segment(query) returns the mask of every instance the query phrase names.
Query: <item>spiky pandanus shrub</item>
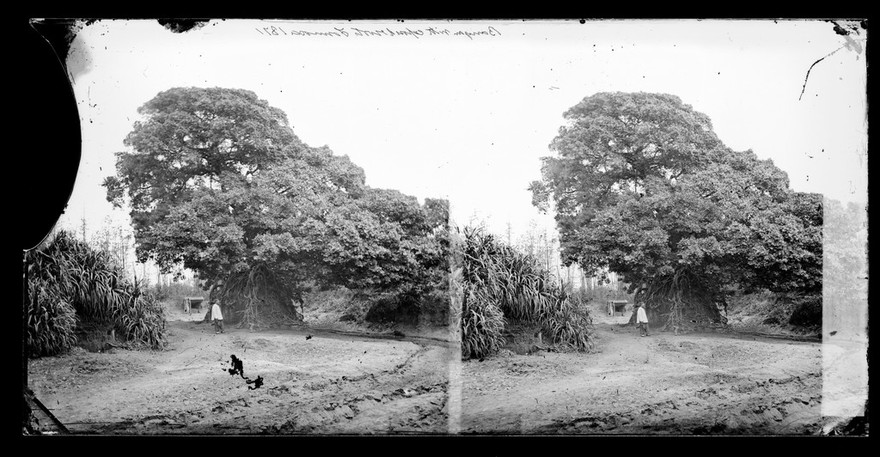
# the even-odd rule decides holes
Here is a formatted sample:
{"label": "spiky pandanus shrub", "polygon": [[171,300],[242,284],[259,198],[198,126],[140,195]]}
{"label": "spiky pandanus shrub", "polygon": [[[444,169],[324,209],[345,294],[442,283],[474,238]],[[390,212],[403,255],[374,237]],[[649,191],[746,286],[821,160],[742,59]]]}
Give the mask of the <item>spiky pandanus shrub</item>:
{"label": "spiky pandanus shrub", "polygon": [[[466,227],[463,231],[464,239],[461,245],[462,280],[466,297],[474,296],[474,305],[466,307],[462,319],[463,357],[468,358],[477,353],[485,354],[495,352],[500,346],[493,334],[498,327],[498,335],[503,331],[504,319],[495,318],[498,313],[506,319],[538,325],[551,343],[579,350],[589,350],[592,346],[592,323],[587,309],[579,306],[569,295],[563,286],[559,284],[542,268],[534,257],[520,252],[478,228]],[[479,326],[471,324],[468,329],[467,312],[472,314],[472,322],[484,323]],[[465,332],[472,342],[464,346]]]}
{"label": "spiky pandanus shrub", "polygon": [[[60,231],[46,247],[28,253],[28,333],[35,335],[36,340],[71,342],[68,327],[76,329],[76,324],[70,325],[70,313],[65,311],[65,304],[73,309],[78,324],[89,323],[112,328],[122,340],[134,345],[159,348],[165,345],[165,316],[161,305],[136,282],[129,281],[107,253],[93,249],[64,231]],[[30,352],[45,355],[56,354],[68,348],[71,344],[52,344],[48,353],[39,346],[29,347]],[[47,310],[53,305],[58,310],[54,315]]]}
{"label": "spiky pandanus shrub", "polygon": [[552,311],[544,315],[541,320],[542,332],[548,335],[551,341],[558,345],[564,346],[577,350],[585,350],[593,348],[592,331],[592,319],[586,306],[570,294],[568,290],[562,285],[558,285],[556,293],[557,301]]}
{"label": "spiky pandanus shrub", "polygon": [[73,306],[63,295],[55,284],[41,281],[28,281],[28,292],[29,302],[26,308],[26,345],[29,357],[38,357],[59,354],[67,351],[76,344],[76,337],[77,317]]}
{"label": "spiky pandanus shrub", "polygon": [[473,285],[463,286],[462,294],[461,337],[462,358],[466,359],[473,358],[481,358],[496,352],[504,345],[503,331],[505,326],[505,319],[503,313],[492,298],[488,296],[485,290]]}

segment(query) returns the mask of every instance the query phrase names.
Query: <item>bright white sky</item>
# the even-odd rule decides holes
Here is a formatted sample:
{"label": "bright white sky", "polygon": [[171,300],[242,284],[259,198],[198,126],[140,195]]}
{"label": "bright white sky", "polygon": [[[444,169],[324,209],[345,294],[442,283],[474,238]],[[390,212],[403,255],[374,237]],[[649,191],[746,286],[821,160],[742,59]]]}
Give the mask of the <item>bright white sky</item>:
{"label": "bright white sky", "polygon": [[[461,226],[475,217],[502,234],[510,222],[515,237],[525,231],[532,220],[551,227],[552,220],[538,215],[526,186],[540,176],[540,157],[550,154],[548,146],[563,122],[562,113],[585,97],[604,91],[639,91],[672,93],[712,119],[716,133],[732,149],[752,149],[787,172],[794,190],[818,192],[842,201],[867,202],[867,126],[865,29],[857,36],[862,52],[844,48],[813,67],[802,100],[798,100],[809,65],[846,43],[830,23],[818,21],[710,21],[681,20],[538,21],[399,21],[371,22],[217,21],[185,33],[172,33],[154,21],[98,21],[79,30],[67,61],[82,120],[83,154],[77,182],[61,224],[75,228],[84,216],[91,227],[98,227],[108,217],[127,223],[127,211],[111,209],[100,182],[115,171],[115,152],[125,149],[122,142],[139,116],[135,110],[160,92],[178,86],[246,88],[286,112],[297,136],[312,146],[328,145],[336,154],[347,155],[365,170],[369,186],[397,189],[420,198],[445,197],[451,200],[453,220]],[[357,36],[355,28],[423,31],[423,36]],[[339,27],[349,36],[291,35],[291,31],[329,32]],[[262,35],[256,29],[275,25],[289,35]],[[449,29],[450,35],[429,35],[428,28]],[[487,32],[477,36],[454,35],[456,31]]]}

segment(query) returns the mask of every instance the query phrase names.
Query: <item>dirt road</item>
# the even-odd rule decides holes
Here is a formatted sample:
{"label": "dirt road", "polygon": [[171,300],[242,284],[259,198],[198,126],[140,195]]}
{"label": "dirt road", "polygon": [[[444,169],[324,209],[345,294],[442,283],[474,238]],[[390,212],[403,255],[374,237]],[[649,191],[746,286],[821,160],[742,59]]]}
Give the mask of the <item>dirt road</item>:
{"label": "dirt road", "polygon": [[[29,363],[29,385],[38,397],[73,433],[100,434],[287,434],[310,433],[367,434],[446,434],[452,429],[463,433],[592,434],[811,434],[820,432],[822,388],[820,344],[753,337],[743,338],[720,334],[687,334],[654,333],[649,337],[639,337],[636,329],[620,326],[629,316],[611,317],[596,313],[597,347],[593,354],[541,352],[531,355],[516,355],[508,351],[482,361],[455,362],[459,356],[457,345],[432,338],[371,338],[302,329],[254,332],[227,327],[227,332],[218,336],[209,325],[196,323],[202,315],[172,315],[169,324],[169,345],[166,351],[133,351],[117,349],[105,354],[78,349],[65,356],[40,358]],[[460,365],[461,415],[450,418],[450,369]],[[250,379],[262,376],[263,384],[254,390],[242,377],[228,373],[231,354],[243,361],[244,375]]]}
{"label": "dirt road", "polygon": [[820,432],[822,384],[820,343],[737,337],[721,334],[696,334],[680,335],[653,332],[649,337],[640,337],[636,328],[621,326],[630,315],[613,317],[596,313],[597,353],[541,353],[517,356],[509,351],[483,361],[466,361],[462,367],[462,433],[598,434],[812,434]]}
{"label": "dirt road", "polygon": [[[195,323],[202,316],[193,316],[191,320],[169,320],[169,345],[166,351],[135,351],[115,349],[109,353],[92,353],[79,349],[65,356],[40,358],[29,362],[29,385],[36,395],[73,433],[104,434],[282,434],[311,433],[366,434],[447,433],[449,361],[458,356],[457,346],[430,339],[403,340],[358,337],[304,329],[254,332],[227,327],[225,334],[215,334],[210,325]],[[252,380],[262,376],[263,384],[254,390],[241,376],[229,374],[231,354],[243,361],[244,376]]]}

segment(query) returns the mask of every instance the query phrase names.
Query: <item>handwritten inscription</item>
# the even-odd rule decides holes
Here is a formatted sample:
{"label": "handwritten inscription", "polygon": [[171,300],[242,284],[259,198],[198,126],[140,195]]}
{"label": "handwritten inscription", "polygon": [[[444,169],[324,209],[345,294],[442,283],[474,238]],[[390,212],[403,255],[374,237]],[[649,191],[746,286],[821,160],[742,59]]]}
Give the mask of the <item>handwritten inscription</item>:
{"label": "handwritten inscription", "polygon": [[357,37],[407,37],[417,39],[424,37],[440,36],[463,37],[472,40],[477,37],[495,37],[502,35],[496,28],[489,26],[483,29],[465,30],[451,30],[447,28],[434,27],[420,28],[393,28],[389,27],[381,28],[337,27],[321,30],[303,30],[285,26],[269,26],[254,29],[260,34],[267,36],[314,37],[336,37],[340,38]]}

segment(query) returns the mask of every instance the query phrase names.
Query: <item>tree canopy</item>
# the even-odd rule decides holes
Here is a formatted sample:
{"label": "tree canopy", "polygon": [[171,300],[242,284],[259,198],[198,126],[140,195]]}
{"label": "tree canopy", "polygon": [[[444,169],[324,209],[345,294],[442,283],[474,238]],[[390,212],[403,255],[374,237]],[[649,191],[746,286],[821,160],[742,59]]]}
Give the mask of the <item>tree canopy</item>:
{"label": "tree canopy", "polygon": [[531,183],[534,205],[546,209],[553,203],[565,263],[579,263],[585,270],[594,272],[606,268],[621,274],[642,299],[649,298],[648,310],[674,317],[685,308],[702,308],[710,320],[719,318],[712,305],[724,304],[725,286],[740,285],[762,287],[778,292],[816,294],[821,292],[821,257],[822,201],[818,195],[795,192],[789,189],[787,175],[769,160],[761,160],[751,151],[734,151],[723,144],[713,132],[710,119],[673,95],[642,93],[600,93],[586,98],[563,114],[567,122],[549,147],[558,155],[543,158],[542,180]]}
{"label": "tree canopy", "polygon": [[426,288],[427,270],[444,267],[446,247],[435,233],[447,224],[440,209],[446,201],[429,199],[423,207],[415,198],[396,191],[367,187],[363,170],[344,156],[336,156],[326,147],[310,147],[297,138],[283,113],[249,91],[234,89],[174,88],[159,94],[139,110],[143,117],[124,141],[129,150],[117,153],[117,175],[105,179],[108,200],[119,206],[130,205],[139,259],[151,258],[164,267],[181,264],[213,282],[259,270],[270,273],[274,283],[294,286],[308,283],[401,291]]}

